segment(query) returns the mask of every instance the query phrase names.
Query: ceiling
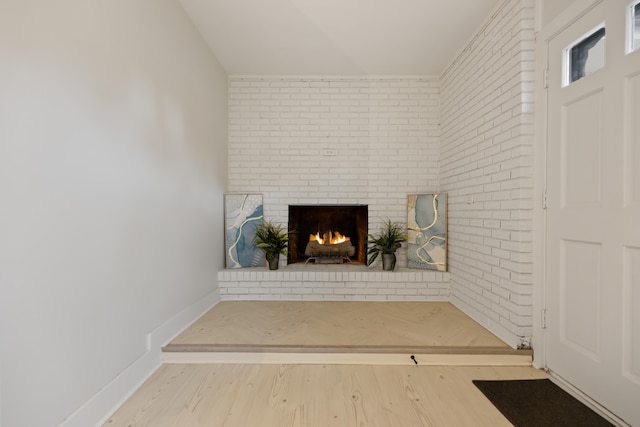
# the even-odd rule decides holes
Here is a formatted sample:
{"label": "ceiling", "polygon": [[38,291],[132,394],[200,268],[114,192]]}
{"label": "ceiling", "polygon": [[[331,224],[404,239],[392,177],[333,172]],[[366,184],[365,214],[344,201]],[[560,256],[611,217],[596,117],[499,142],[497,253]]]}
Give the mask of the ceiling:
{"label": "ceiling", "polygon": [[220,62],[229,74],[256,75],[440,75],[485,21],[499,0],[315,0],[179,0]]}

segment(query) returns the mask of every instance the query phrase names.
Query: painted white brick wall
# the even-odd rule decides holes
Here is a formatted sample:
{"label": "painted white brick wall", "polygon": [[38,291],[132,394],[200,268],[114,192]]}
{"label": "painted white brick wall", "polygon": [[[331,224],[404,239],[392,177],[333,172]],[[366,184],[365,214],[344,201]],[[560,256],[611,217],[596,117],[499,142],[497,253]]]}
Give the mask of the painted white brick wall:
{"label": "painted white brick wall", "polygon": [[286,269],[275,271],[253,268],[245,269],[223,270],[218,273],[221,300],[315,300],[338,301],[449,301],[449,274],[415,269],[390,272],[354,266],[346,270],[342,268],[334,269],[330,266],[321,267],[311,266],[303,271]]}
{"label": "painted white brick wall", "polygon": [[[384,78],[352,77],[311,77],[230,76],[229,84],[229,193],[263,193],[265,217],[286,226],[289,204],[365,204],[369,206],[369,231],[376,231],[384,218],[406,222],[407,194],[437,192],[439,184],[439,78],[428,77]],[[399,266],[406,265],[406,249],[399,251]]]}
{"label": "painted white brick wall", "polygon": [[[407,194],[434,192],[438,190],[439,124],[440,108],[438,79],[432,77],[380,78],[358,77],[313,77],[231,76],[229,82],[229,193],[259,193],[263,195],[265,217],[286,226],[289,204],[364,204],[369,206],[369,232],[375,232],[385,218],[407,223]],[[283,279],[273,279],[272,274],[260,280],[246,277],[244,272],[226,272],[219,285],[222,299],[284,299],[375,300],[441,300],[449,298],[449,274],[426,271],[382,275],[377,264],[363,277],[325,278],[321,275],[299,280],[289,274]],[[398,251],[398,266],[406,266],[406,247]]]}
{"label": "painted white brick wall", "polygon": [[505,0],[484,27],[441,77],[441,138],[440,175],[441,191],[449,193],[449,270],[451,274],[451,301],[513,346],[528,340],[532,333],[533,185],[534,11],[534,0]]}

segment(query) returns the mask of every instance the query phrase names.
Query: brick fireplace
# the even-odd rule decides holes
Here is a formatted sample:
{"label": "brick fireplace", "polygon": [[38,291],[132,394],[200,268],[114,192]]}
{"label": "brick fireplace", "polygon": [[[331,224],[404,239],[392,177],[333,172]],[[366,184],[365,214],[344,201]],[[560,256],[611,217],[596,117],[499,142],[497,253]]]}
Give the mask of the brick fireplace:
{"label": "brick fireplace", "polygon": [[[233,76],[229,83],[229,139],[228,192],[263,195],[265,218],[294,231],[290,249],[295,259],[288,258],[278,271],[267,271],[265,267],[220,271],[219,276],[221,299],[307,300],[440,301],[449,299],[449,273],[406,268],[406,248],[398,250],[398,269],[394,272],[383,272],[380,265],[366,266],[365,235],[378,231],[385,218],[404,223],[407,219],[407,195],[433,192],[439,190],[439,83],[437,77],[359,77]],[[289,210],[293,206],[358,206],[367,208],[366,220],[358,220],[358,231],[337,231],[348,236],[355,247],[350,263],[318,265],[304,253],[310,235],[320,232],[318,224],[301,226],[292,223]]]}

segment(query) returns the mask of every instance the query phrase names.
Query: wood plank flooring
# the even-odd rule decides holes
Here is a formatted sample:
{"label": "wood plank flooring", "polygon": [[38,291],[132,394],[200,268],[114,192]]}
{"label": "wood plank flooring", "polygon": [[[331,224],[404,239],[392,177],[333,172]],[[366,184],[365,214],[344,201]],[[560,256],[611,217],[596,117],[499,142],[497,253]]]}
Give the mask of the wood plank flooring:
{"label": "wood plank flooring", "polygon": [[395,347],[486,347],[508,349],[508,345],[503,342],[448,302],[311,302],[277,301],[225,301],[218,304],[168,345],[166,349],[193,348],[200,346],[223,347],[264,346],[291,348],[320,347],[340,348]]}
{"label": "wood plank flooring", "polygon": [[514,367],[360,366],[326,365],[245,365],[163,365],[104,425],[109,427],[132,426],[229,427],[338,426],[342,427],[359,426],[403,427],[418,426],[444,427],[453,426],[507,426],[511,425],[471,382],[474,379],[522,379],[545,378],[544,372],[532,368]]}
{"label": "wood plank flooring", "polygon": [[[395,352],[429,348],[432,358],[453,352],[476,354],[492,358],[515,351],[449,303],[299,302],[221,302],[165,347],[165,352],[193,356],[192,364],[165,363],[108,421],[104,426],[203,427],[360,426],[507,426],[511,425],[472,383],[472,379],[517,379],[544,378],[546,374],[529,366],[446,366],[423,364],[423,355],[416,355],[421,364],[416,365],[403,353],[403,363],[382,364],[366,351]],[[267,361],[269,352],[277,353],[278,349],[306,353],[320,358],[307,364],[288,362]],[[340,350],[349,362],[330,364],[322,361],[321,352]],[[254,351],[262,363],[234,362],[235,354],[231,351]],[[207,352],[227,355],[227,360],[218,364],[206,363]],[[370,364],[360,364],[352,358],[372,356]]]}

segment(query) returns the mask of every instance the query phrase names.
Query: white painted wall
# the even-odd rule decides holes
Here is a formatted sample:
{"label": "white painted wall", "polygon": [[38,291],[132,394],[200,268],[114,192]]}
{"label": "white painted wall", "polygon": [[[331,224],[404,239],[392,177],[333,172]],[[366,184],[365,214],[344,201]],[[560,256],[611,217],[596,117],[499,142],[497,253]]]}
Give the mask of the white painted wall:
{"label": "white painted wall", "polygon": [[569,7],[575,0],[538,0],[539,15],[541,18],[541,26],[543,27],[550,23],[553,19],[559,15]]}
{"label": "white painted wall", "polygon": [[[407,194],[436,192],[438,188],[439,85],[437,77],[399,77],[379,78],[365,77],[281,77],[261,76],[251,77],[231,76],[229,91],[229,191],[233,193],[263,193],[265,217],[286,225],[289,204],[365,204],[369,206],[369,231],[375,232],[384,218],[407,222]],[[399,266],[406,265],[406,248],[399,252]]]}
{"label": "white painted wall", "polygon": [[449,265],[451,276],[451,301],[482,324],[513,346],[529,341],[532,333],[533,213],[533,113],[535,55],[534,50],[534,23],[535,9],[533,0],[505,0],[466,48],[441,77],[441,191],[449,193]]}
{"label": "white painted wall", "polygon": [[0,262],[1,423],[4,427],[69,425],[86,426],[95,424],[160,363],[159,346],[217,300],[217,271],[223,267],[223,194],[227,186],[226,145],[227,80],[224,72],[175,0],[107,0],[81,1],[4,0],[0,17]]}

